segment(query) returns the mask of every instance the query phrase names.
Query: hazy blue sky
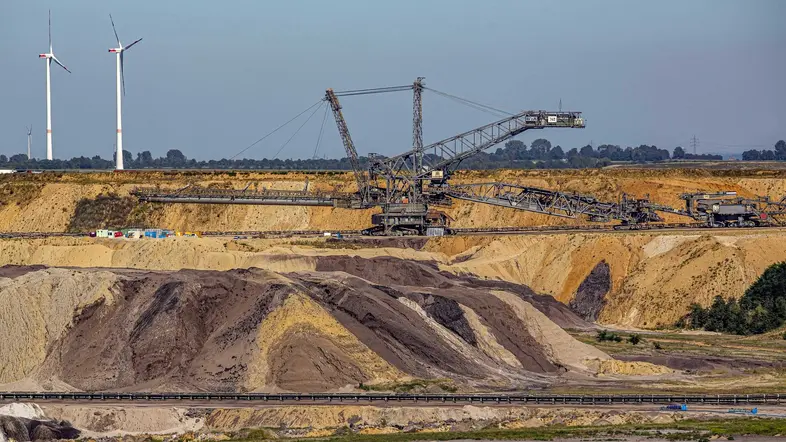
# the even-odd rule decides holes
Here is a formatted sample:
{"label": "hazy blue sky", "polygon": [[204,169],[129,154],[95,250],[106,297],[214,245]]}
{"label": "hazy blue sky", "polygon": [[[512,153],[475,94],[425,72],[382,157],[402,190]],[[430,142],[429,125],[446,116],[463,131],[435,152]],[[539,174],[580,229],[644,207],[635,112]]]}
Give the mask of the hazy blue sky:
{"label": "hazy blue sky", "polygon": [[[677,145],[687,146],[694,133],[701,141],[700,152],[736,152],[751,147],[770,147],[786,135],[786,0],[537,1],[521,0],[272,1],[252,0],[210,1],[0,0],[0,153],[9,155],[26,151],[25,125],[34,125],[34,157],[45,156],[45,66],[37,56],[47,47],[47,8],[52,10],[54,52],[73,74],[52,65],[54,156],[97,155],[110,159],[115,135],[115,58],[106,51],[115,44],[108,16],[112,12],[122,41],[126,44],[141,36],[145,39],[126,54],[126,95],[124,105],[124,147],[133,153],[149,149],[156,157],[175,147],[198,159],[229,157],[321,98],[328,86],[337,90],[406,84],[423,75],[428,86],[507,110],[556,108],[561,97],[564,109],[584,111],[589,126],[583,130],[548,130],[528,132],[520,137],[525,143],[542,136],[567,149],[591,142],[627,145],[652,144],[671,150]],[[344,98],[345,115],[359,152],[399,153],[411,146],[411,94],[405,93]],[[427,144],[496,119],[427,92],[424,98],[424,137]],[[278,157],[307,158],[313,154],[323,114],[321,109]],[[250,158],[271,157],[298,126],[294,124],[241,155]],[[333,118],[329,114],[319,155],[344,155]]]}

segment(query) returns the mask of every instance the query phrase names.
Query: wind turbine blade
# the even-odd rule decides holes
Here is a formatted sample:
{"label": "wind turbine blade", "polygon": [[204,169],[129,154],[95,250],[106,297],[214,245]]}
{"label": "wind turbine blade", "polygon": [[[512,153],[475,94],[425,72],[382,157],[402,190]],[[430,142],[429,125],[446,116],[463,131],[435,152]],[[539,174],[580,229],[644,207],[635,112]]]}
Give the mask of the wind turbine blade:
{"label": "wind turbine blade", "polygon": [[51,26],[51,10],[49,10],[49,20],[48,24],[49,38],[49,47],[50,51],[48,52],[52,53],[52,45]]}
{"label": "wind turbine blade", "polygon": [[125,94],[124,73],[124,57],[123,52],[120,52],[120,72],[121,82],[122,92],[124,96]]}
{"label": "wind turbine blade", "polygon": [[142,38],[139,39],[133,42],[124,48],[124,51],[129,49],[136,44],[142,40]]}
{"label": "wind turbine blade", "polygon": [[112,18],[111,14],[109,14],[111,23],[113,28],[113,31],[117,41],[118,45],[118,47],[122,47],[118,35],[116,31],[115,25]]}
{"label": "wind turbine blade", "polygon": [[71,71],[64,65],[53,55],[51,59],[57,64],[67,71],[67,72],[71,73]]}

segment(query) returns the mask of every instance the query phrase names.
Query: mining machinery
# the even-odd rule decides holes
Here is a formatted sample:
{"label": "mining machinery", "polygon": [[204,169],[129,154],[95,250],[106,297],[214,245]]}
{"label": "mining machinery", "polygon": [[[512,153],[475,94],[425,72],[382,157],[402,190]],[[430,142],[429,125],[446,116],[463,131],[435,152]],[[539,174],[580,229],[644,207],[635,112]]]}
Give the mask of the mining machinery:
{"label": "mining machinery", "polygon": [[[161,202],[290,205],[330,206],[353,209],[381,208],[380,213],[372,215],[372,226],[363,232],[369,234],[423,234],[440,235],[448,232],[450,218],[432,207],[451,205],[451,198],[460,198],[467,193],[468,186],[451,186],[450,179],[463,162],[483,151],[508,140],[528,130],[550,128],[585,128],[581,112],[532,110],[507,115],[502,119],[437,142],[424,146],[422,138],[422,93],[426,88],[422,76],[411,85],[337,92],[328,88],[323,99],[330,106],[348,159],[351,165],[357,188],[355,193],[322,193],[282,191],[267,191],[257,192],[192,188],[176,191],[146,188],[135,189],[132,193],[144,201]],[[411,149],[396,156],[388,157],[370,155],[365,168],[362,164],[343,114],[339,97],[394,91],[413,90],[413,141]],[[580,196],[552,193],[544,189],[522,188],[524,194],[531,194],[531,201],[540,200],[539,204],[518,207],[543,213],[575,217],[587,212],[583,210],[565,213],[561,204],[566,202],[586,205],[587,201]],[[549,203],[549,198],[560,204]]]}
{"label": "mining machinery", "polygon": [[710,227],[755,227],[765,225],[779,224],[779,218],[786,214],[786,197],[777,201],[767,197],[747,198],[739,197],[735,191],[728,191],[724,192],[709,192],[687,193],[680,196],[686,204],[683,214],[703,223]]}
{"label": "mining machinery", "polygon": [[[144,201],[192,203],[324,206],[352,209],[380,209],[371,217],[372,226],[362,232],[369,235],[442,235],[450,232],[450,217],[435,208],[448,206],[456,199],[567,218],[585,218],[593,222],[618,221],[621,227],[640,228],[663,220],[658,213],[669,213],[692,218],[710,227],[733,226],[747,227],[768,224],[778,216],[786,214],[786,200],[772,201],[767,198],[752,200],[737,198],[733,192],[684,194],[686,209],[676,209],[651,202],[648,197],[634,198],[624,194],[615,202],[600,201],[589,195],[556,191],[502,182],[463,184],[451,183],[451,177],[464,161],[527,130],[551,128],[585,128],[585,123],[580,111],[523,111],[471,130],[424,146],[422,136],[422,96],[425,89],[443,95],[449,95],[427,88],[420,77],[410,85],[336,92],[332,89],[326,90],[323,100],[330,106],[358,188],[353,192],[329,192],[309,191],[308,185],[301,191],[208,189],[191,186],[176,190],[164,190],[156,188],[139,188],[131,192]],[[413,90],[413,136],[411,149],[392,158],[369,154],[367,162],[361,162],[342,111],[339,97],[402,91]]]}
{"label": "mining machinery", "polygon": [[358,189],[357,196],[351,207],[365,208],[380,207],[382,212],[372,216],[372,227],[366,230],[366,234],[426,234],[439,235],[445,233],[449,219],[440,212],[429,209],[433,206],[450,205],[450,198],[460,194],[451,187],[450,178],[463,161],[487,149],[504,142],[528,130],[550,128],[584,128],[585,124],[580,112],[524,111],[452,137],[424,146],[422,140],[422,93],[424,86],[422,76],[413,83],[413,145],[410,150],[392,157],[372,156],[366,170],[361,168],[359,158],[343,115],[337,93],[330,89],[326,90],[325,99],[332,109],[345,150],[353,169]]}

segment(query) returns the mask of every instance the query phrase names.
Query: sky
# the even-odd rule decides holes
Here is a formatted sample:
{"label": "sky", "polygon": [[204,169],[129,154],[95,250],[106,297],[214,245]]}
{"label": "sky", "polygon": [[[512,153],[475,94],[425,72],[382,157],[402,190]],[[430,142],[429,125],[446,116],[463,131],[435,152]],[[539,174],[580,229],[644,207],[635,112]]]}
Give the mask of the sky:
{"label": "sky", "polygon": [[[517,138],[527,143],[542,136],[565,150],[587,144],[654,145],[671,150],[678,145],[688,148],[694,134],[699,140],[698,152],[728,154],[752,148],[770,148],[786,134],[786,0],[596,0],[531,1],[527,0],[408,0],[384,1],[344,0],[231,0],[227,1],[183,0],[121,2],[102,0],[1,0],[0,5],[0,154],[26,153],[26,125],[33,125],[33,157],[45,157],[45,62],[37,57],[47,49],[47,10],[51,9],[54,54],[74,73],[70,74],[52,64],[53,140],[55,158],[98,155],[111,159],[115,140],[115,56],[107,51],[116,45],[109,18],[111,12],[124,45],[140,37],[144,40],[125,53],[124,148],[134,154],[148,149],[157,157],[174,148],[195,159],[244,158],[281,158],[344,157],[344,151],[332,116],[320,104],[309,121],[310,111],[253,147],[244,149],[319,100],[327,89],[344,90],[409,84],[421,75],[428,87],[511,112],[530,109],[566,110],[583,111],[587,128],[528,131]],[[391,155],[410,149],[412,141],[412,92],[342,98],[343,111],[358,152]],[[424,142],[428,144],[494,121],[495,117],[426,91],[423,98]],[[316,143],[325,120],[322,142]]]}

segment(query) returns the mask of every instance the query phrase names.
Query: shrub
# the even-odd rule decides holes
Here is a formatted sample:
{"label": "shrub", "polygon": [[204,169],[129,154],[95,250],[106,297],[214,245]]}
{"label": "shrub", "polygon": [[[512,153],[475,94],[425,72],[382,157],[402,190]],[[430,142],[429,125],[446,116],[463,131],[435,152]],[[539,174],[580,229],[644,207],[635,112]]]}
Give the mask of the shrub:
{"label": "shrub", "polygon": [[641,342],[642,339],[641,339],[640,335],[636,334],[632,334],[634,335],[630,335],[628,339],[628,342],[635,346],[636,345]]}
{"label": "shrub", "polygon": [[599,330],[596,336],[596,340],[599,342],[609,341],[612,342],[622,342],[622,337],[614,333],[609,332],[606,330]]}

